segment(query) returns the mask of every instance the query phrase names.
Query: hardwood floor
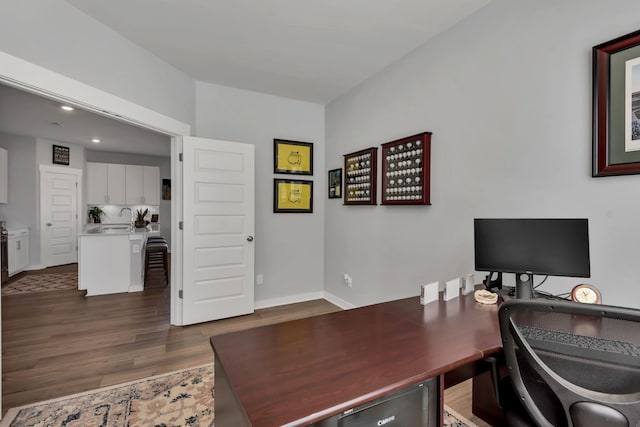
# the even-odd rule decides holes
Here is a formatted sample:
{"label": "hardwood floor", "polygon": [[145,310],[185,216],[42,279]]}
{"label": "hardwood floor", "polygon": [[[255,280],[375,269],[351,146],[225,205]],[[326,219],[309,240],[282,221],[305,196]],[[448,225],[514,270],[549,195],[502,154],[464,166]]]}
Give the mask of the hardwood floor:
{"label": "hardwood floor", "polygon": [[[185,368],[193,367],[213,362],[213,354],[209,344],[209,336],[336,311],[340,308],[324,300],[318,300],[258,310],[254,314],[212,322],[183,327],[170,326],[169,286],[151,288],[139,293],[85,297],[83,291],[56,291],[31,294],[2,296],[2,415],[10,408]],[[448,389],[447,405],[477,423],[470,410],[471,392],[470,382],[457,386],[453,399]],[[68,272],[72,265],[39,271],[52,272]],[[30,272],[14,276],[14,280],[26,274],[38,274]]]}
{"label": "hardwood floor", "polygon": [[321,300],[259,310],[251,315],[184,327],[169,326],[169,287],[147,289],[140,293],[85,297],[82,291],[58,291],[6,296],[2,296],[2,398],[3,414],[12,407],[163,373],[213,362],[213,354],[209,344],[209,337],[217,334],[340,310],[337,306]]}
{"label": "hardwood floor", "polygon": [[488,423],[472,414],[472,380],[468,380],[445,390],[445,403],[457,412],[476,424],[480,427],[492,427]]}

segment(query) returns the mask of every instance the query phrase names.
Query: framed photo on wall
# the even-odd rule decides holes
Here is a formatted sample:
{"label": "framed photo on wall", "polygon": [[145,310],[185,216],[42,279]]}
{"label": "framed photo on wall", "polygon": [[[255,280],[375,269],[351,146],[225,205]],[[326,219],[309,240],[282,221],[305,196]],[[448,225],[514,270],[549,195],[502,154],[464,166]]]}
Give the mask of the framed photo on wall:
{"label": "framed photo on wall", "polygon": [[313,143],[274,139],[274,173],[290,174],[313,175]]}
{"label": "framed photo on wall", "polygon": [[593,155],[592,176],[597,177],[640,173],[640,30],[593,47]]}
{"label": "framed photo on wall", "polygon": [[274,179],[274,213],[313,213],[313,181],[301,180]]}
{"label": "framed photo on wall", "polygon": [[52,164],[69,165],[70,163],[70,148],[65,146],[53,145],[52,148]]}
{"label": "framed photo on wall", "polygon": [[342,198],[342,190],[341,192],[342,184],[342,168],[334,169],[328,172],[328,198],[331,199],[338,198]]}

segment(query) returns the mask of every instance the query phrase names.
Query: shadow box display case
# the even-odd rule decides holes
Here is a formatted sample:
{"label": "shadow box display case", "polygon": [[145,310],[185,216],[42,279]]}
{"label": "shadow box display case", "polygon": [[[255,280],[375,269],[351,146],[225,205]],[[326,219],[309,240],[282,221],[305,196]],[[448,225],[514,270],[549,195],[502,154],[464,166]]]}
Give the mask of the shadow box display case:
{"label": "shadow box display case", "polygon": [[382,144],[382,205],[430,205],[430,160],[431,132],[426,132]]}
{"label": "shadow box display case", "polygon": [[377,147],[373,147],[364,150],[344,155],[344,189],[344,205],[377,205]]}

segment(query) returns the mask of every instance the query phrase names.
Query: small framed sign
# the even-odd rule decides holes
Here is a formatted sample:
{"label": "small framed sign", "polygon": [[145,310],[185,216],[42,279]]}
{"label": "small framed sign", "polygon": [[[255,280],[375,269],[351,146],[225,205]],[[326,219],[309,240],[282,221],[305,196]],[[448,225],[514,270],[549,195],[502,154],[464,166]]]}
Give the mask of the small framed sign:
{"label": "small framed sign", "polygon": [[70,157],[70,148],[65,146],[53,145],[53,155],[52,160],[53,164],[69,165]]}

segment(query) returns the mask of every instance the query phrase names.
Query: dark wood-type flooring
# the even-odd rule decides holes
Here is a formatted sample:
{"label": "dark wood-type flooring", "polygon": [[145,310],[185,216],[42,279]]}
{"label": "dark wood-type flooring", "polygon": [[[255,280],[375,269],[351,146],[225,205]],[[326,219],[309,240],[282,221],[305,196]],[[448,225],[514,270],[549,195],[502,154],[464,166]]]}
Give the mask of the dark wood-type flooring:
{"label": "dark wood-type flooring", "polygon": [[[208,338],[213,335],[341,310],[324,299],[257,310],[254,314],[184,327],[169,326],[170,310],[169,287],[152,285],[138,293],[85,297],[83,291],[57,291],[29,294],[2,296],[2,415],[10,408],[75,393],[213,362],[213,355]],[[447,403],[463,415],[482,426],[487,426],[471,414],[471,387],[468,381],[447,392]],[[31,272],[24,272],[12,277],[11,282],[29,274],[56,273],[78,270],[76,264]]]}

